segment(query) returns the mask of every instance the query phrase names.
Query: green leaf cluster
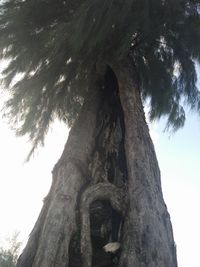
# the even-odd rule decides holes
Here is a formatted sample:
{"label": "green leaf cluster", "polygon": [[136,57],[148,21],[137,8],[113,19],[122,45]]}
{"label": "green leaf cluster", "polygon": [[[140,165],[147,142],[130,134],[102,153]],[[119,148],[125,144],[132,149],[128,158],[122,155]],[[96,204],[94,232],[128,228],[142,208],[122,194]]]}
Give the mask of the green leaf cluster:
{"label": "green leaf cluster", "polygon": [[17,259],[19,255],[19,252],[21,244],[18,240],[18,233],[15,233],[9,241],[9,247],[7,249],[3,248],[0,248],[0,266],[3,267],[15,267],[17,263]]}
{"label": "green leaf cluster", "polygon": [[[200,0],[75,0],[4,0],[0,6],[0,52],[1,58],[8,59],[10,63],[3,72],[4,78],[4,87],[9,88],[10,98],[6,105],[6,112],[11,121],[19,125],[17,133],[21,135],[28,134],[35,146],[43,140],[50,123],[57,117],[71,124],[78,113],[88,90],[88,86],[93,74],[93,70],[99,61],[109,65],[118,64],[128,58],[137,72],[137,77],[143,97],[150,99],[151,108],[150,113],[151,119],[159,118],[164,115],[168,117],[168,125],[175,129],[183,126],[185,119],[185,112],[181,104],[185,103],[193,109],[200,111],[200,96],[196,85],[197,79],[195,64],[200,62]],[[14,83],[17,74],[22,74],[22,78]]]}

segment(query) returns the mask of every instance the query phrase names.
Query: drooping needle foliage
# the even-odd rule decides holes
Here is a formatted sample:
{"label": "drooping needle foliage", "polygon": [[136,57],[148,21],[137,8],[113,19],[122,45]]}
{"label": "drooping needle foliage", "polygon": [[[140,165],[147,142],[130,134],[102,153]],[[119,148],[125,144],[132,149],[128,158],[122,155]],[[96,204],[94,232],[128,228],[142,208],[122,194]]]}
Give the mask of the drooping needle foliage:
{"label": "drooping needle foliage", "polygon": [[[150,119],[160,118],[163,114],[168,117],[168,125],[175,129],[183,126],[185,119],[185,113],[181,103],[186,103],[193,109],[200,111],[200,94],[196,86],[197,78],[195,64],[200,62],[200,0],[86,0],[4,0],[0,5],[0,54],[1,58],[10,60],[8,66],[4,71],[4,87],[9,90],[10,98],[6,105],[6,113],[13,123],[18,125],[17,133],[21,135],[28,134],[33,143],[34,148],[43,140],[50,124],[56,116],[71,124],[79,111],[85,96],[96,65],[99,61],[109,65],[119,64],[128,58],[137,73],[137,80],[144,99],[149,97],[151,106]],[[22,74],[21,79],[15,82],[13,80],[17,74]]]}

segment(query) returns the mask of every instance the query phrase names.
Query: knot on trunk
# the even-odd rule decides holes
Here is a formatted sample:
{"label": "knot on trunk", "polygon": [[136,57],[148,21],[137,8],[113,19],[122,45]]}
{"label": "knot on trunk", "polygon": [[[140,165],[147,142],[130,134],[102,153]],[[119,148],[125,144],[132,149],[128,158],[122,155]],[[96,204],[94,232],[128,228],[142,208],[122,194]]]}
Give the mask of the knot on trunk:
{"label": "knot on trunk", "polygon": [[127,199],[126,196],[126,190],[123,188],[119,188],[112,184],[108,182],[104,183],[99,183],[91,186],[87,188],[82,194],[80,201],[80,208],[81,230],[81,243],[82,265],[84,267],[92,267],[92,246],[91,242],[90,223],[90,206],[94,201],[101,200],[105,200],[109,201],[113,209],[123,216],[125,215]]}

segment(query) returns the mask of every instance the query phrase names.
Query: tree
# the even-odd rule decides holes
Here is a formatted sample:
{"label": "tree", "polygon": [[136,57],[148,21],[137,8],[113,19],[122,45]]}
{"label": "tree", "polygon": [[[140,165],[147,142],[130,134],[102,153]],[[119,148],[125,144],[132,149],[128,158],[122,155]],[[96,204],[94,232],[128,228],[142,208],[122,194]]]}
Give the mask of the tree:
{"label": "tree", "polygon": [[[185,117],[183,102],[190,106],[193,110],[200,111],[200,96],[196,84],[195,62],[200,62],[200,34],[199,1],[173,0],[137,0],[92,0],[80,1],[48,0],[6,0],[1,4],[0,19],[0,49],[2,58],[10,60],[7,68],[4,72],[4,87],[8,88],[10,97],[5,106],[5,114],[16,128],[16,133],[20,135],[28,135],[34,144],[29,156],[33,153],[38,144],[42,144],[49,126],[55,117],[65,121],[72,128],[62,155],[52,172],[53,176],[51,189],[44,201],[43,207],[25,248],[18,261],[17,267],[115,266],[126,267],[136,266],[163,267],[177,267],[176,251],[170,219],[162,194],[159,169],[154,149],[145,120],[142,101],[149,100],[151,109],[150,116],[152,120],[164,116],[168,118],[167,126],[174,130],[184,125]],[[102,248],[110,242],[118,248],[115,254],[109,253]],[[19,72],[23,77],[17,82],[13,80]]]}
{"label": "tree", "polygon": [[18,257],[21,244],[18,240],[18,233],[15,233],[9,241],[9,247],[7,249],[3,248],[0,248],[0,266],[3,267],[14,267],[16,266],[17,260]]}

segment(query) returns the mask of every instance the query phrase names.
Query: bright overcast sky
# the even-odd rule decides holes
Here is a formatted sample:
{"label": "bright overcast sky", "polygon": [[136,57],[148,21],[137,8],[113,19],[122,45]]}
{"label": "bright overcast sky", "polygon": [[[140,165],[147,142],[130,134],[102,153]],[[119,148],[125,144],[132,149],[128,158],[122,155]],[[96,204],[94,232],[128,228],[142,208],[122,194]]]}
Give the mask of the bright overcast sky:
{"label": "bright overcast sky", "polygon": [[[177,248],[179,267],[200,267],[199,249],[200,231],[200,126],[200,118],[193,114],[189,114],[187,122],[184,128],[178,131],[175,135],[169,136],[169,133],[163,133],[164,125],[163,121],[151,125],[151,133],[155,146],[161,171],[164,196],[171,216]],[[32,160],[28,163],[23,163],[30,149],[30,145],[25,138],[16,138],[14,134],[8,127],[6,123],[0,118],[0,213],[1,217],[0,222],[0,245],[3,244],[4,238],[11,235],[15,231],[19,231],[21,240],[25,242],[36,220],[42,205],[42,201],[49,189],[51,182],[51,170],[61,154],[67,138],[67,127],[57,121],[46,139],[45,148],[41,148]]]}

